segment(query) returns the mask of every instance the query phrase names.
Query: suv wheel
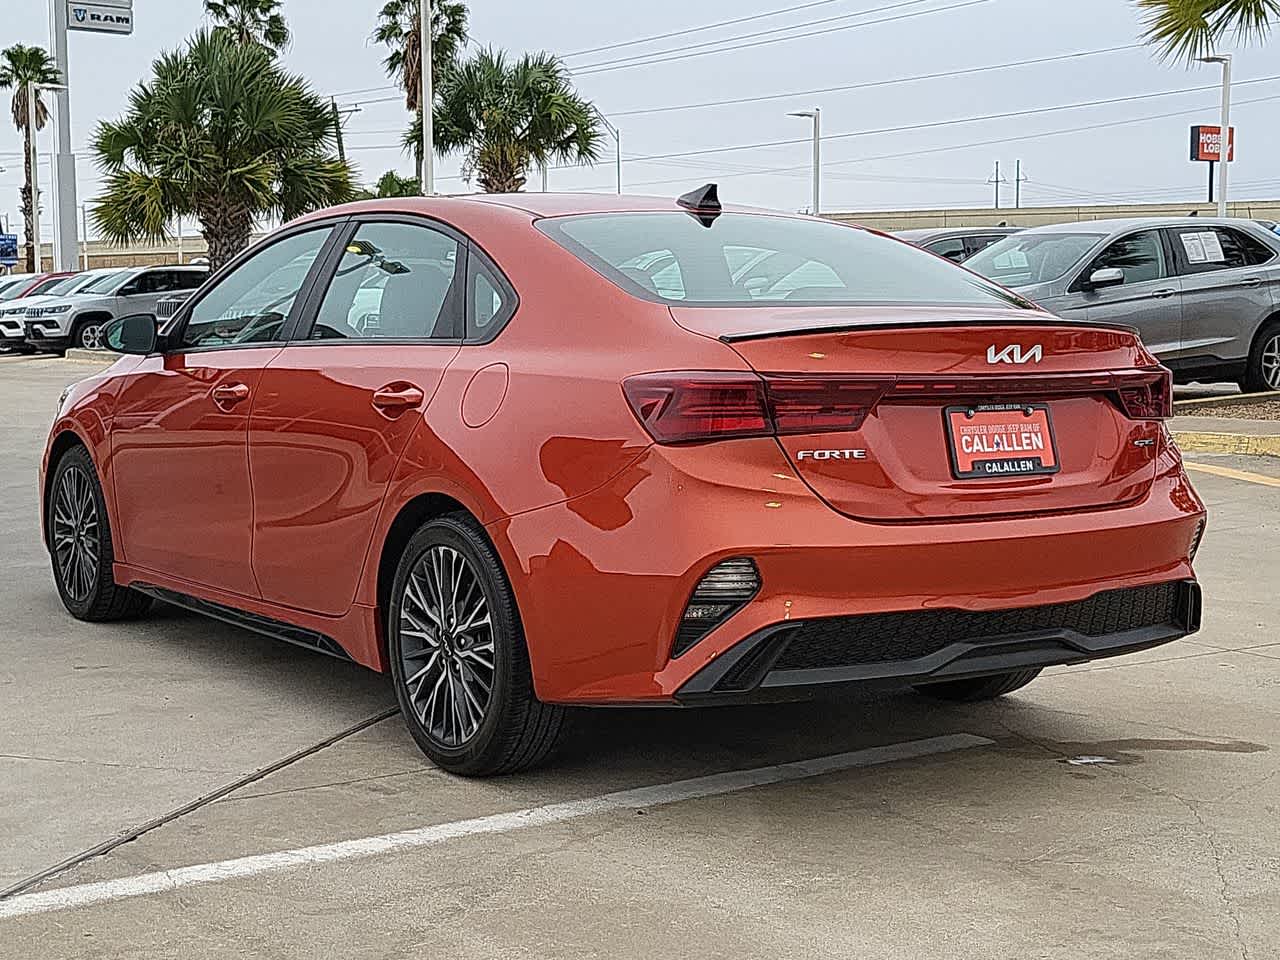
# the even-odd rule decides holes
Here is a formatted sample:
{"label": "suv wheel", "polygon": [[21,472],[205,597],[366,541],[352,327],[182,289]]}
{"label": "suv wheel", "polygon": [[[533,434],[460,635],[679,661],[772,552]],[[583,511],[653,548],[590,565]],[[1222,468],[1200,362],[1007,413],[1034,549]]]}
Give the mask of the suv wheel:
{"label": "suv wheel", "polygon": [[479,526],[467,515],[457,512],[427,523],[413,536],[402,555],[392,589],[387,626],[390,659],[397,696],[410,733],[424,753],[441,768],[460,775],[479,776],[513,772],[540,763],[557,744],[564,722],[564,708],[539,702],[534,693],[528,654],[513,592],[497,555]]}
{"label": "suv wheel", "polygon": [[76,619],[98,622],[135,618],[151,606],[151,598],[115,584],[113,576],[114,550],[102,490],[88,452],[80,445],[65,452],[55,467],[46,510],[49,544],[55,581],[64,606]]}
{"label": "suv wheel", "polygon": [[101,332],[103,324],[97,320],[83,321],[77,325],[73,338],[74,345],[84,349],[95,350],[102,348]]}
{"label": "suv wheel", "polygon": [[1254,345],[1249,357],[1246,375],[1241,384],[1242,389],[1247,393],[1274,391],[1280,390],[1280,319],[1270,323],[1264,328]]}

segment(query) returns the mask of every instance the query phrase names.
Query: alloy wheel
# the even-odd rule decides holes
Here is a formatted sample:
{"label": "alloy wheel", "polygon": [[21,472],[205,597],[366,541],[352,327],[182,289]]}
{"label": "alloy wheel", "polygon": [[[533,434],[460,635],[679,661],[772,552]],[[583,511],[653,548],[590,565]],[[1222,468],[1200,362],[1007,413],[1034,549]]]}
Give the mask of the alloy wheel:
{"label": "alloy wheel", "polygon": [[101,345],[101,325],[95,323],[91,323],[83,327],[80,333],[80,346],[85,349],[99,349]]}
{"label": "alloy wheel", "polygon": [[1280,334],[1275,334],[1263,346],[1261,356],[1261,367],[1262,379],[1270,390],[1280,390]]}
{"label": "alloy wheel", "polygon": [[495,674],[495,644],[488,602],[478,575],[466,557],[449,546],[436,545],[427,550],[414,565],[405,584],[399,617],[400,653],[406,694],[422,727],[434,741],[447,748],[459,748],[474,737],[482,725],[492,699]]}
{"label": "alloy wheel", "polygon": [[98,511],[91,478],[78,466],[71,466],[62,473],[55,496],[52,515],[52,533],[55,557],[66,594],[75,602],[82,603],[88,599],[99,577],[100,531]]}

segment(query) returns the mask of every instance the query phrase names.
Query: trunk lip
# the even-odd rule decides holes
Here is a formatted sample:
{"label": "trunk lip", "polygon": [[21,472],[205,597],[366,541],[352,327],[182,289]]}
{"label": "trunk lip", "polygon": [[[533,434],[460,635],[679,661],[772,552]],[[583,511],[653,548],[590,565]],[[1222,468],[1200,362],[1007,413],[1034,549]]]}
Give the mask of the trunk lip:
{"label": "trunk lip", "polygon": [[1109,330],[1137,335],[1141,332],[1134,326],[1113,322],[1064,320],[1048,314],[1037,315],[1033,312],[1031,316],[987,317],[964,317],[903,320],[871,320],[826,324],[818,324],[778,329],[720,334],[717,339],[727,344],[768,339],[794,337],[828,333],[832,334],[893,329],[911,329],[956,326],[1005,327],[1037,326],[1044,327]]}

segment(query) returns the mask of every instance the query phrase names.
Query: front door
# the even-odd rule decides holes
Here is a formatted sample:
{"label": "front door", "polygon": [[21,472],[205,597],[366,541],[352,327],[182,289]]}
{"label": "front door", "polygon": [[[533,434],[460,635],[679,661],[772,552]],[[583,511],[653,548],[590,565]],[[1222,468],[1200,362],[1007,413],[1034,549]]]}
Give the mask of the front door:
{"label": "front door", "polygon": [[465,245],[459,237],[418,218],[358,222],[327,287],[319,284],[297,338],[271,360],[261,382],[250,425],[249,456],[254,496],[253,569],[265,600],[334,617],[350,610],[382,503],[401,456],[461,344]]}
{"label": "front door", "polygon": [[123,561],[193,585],[250,597],[259,595],[251,570],[252,500],[247,455],[248,424],[264,368],[281,350],[287,334],[286,324],[303,299],[299,295],[330,233],[331,226],[293,234],[251,254],[196,301],[175,328],[173,347],[162,355],[145,358],[126,380],[119,396],[112,431],[112,463]]}
{"label": "front door", "polygon": [[[1146,230],[1127,235],[1111,242],[1082,272],[1072,286],[1071,292],[1084,291],[1082,299],[1088,321],[1121,324],[1137,328],[1146,347],[1160,359],[1175,357],[1181,348],[1182,306],[1181,282],[1173,274],[1158,230]],[[1119,268],[1124,275],[1124,283],[1089,291],[1087,281],[1097,270]]]}

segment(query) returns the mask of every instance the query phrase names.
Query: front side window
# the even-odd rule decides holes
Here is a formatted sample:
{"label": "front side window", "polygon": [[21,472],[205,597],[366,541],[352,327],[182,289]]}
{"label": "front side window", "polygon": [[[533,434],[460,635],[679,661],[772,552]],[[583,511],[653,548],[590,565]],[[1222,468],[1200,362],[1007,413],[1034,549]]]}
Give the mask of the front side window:
{"label": "front side window", "polygon": [[966,258],[966,246],[963,238],[946,238],[925,245],[925,250],[955,262],[960,262]]}
{"label": "front side window", "polygon": [[426,226],[403,223],[362,223],[346,248],[319,309],[310,339],[363,341],[445,339],[459,338],[462,307],[459,242],[441,232]]}
{"label": "front side window", "polygon": [[1053,282],[1060,279],[1075,267],[1084,256],[1104,238],[1104,234],[1078,232],[1036,233],[1010,235],[965,261],[965,267],[1002,285],[1014,287]]}
{"label": "front side window", "polygon": [[706,227],[693,216],[678,212],[594,214],[545,219],[537,227],[621,288],[641,298],[688,305],[919,303],[989,306],[997,303],[1025,308],[1026,302],[909,244],[861,229],[835,223],[756,214],[725,213]]}
{"label": "front side window", "polygon": [[272,244],[249,258],[228,274],[194,306],[181,338],[181,347],[188,348],[230,346],[276,342],[283,338],[284,329],[309,273],[331,232],[328,226],[291,236]]}
{"label": "front side window", "polygon": [[1163,249],[1158,231],[1151,230],[1138,233],[1119,239],[1108,246],[1091,263],[1081,275],[1081,279],[1086,280],[1099,270],[1108,269],[1119,269],[1123,272],[1126,285],[1159,279],[1166,275]]}
{"label": "front side window", "polygon": [[1218,226],[1172,228],[1171,232],[1181,271],[1185,273],[1198,273],[1262,265],[1275,258],[1275,252],[1262,242],[1238,230]]}

